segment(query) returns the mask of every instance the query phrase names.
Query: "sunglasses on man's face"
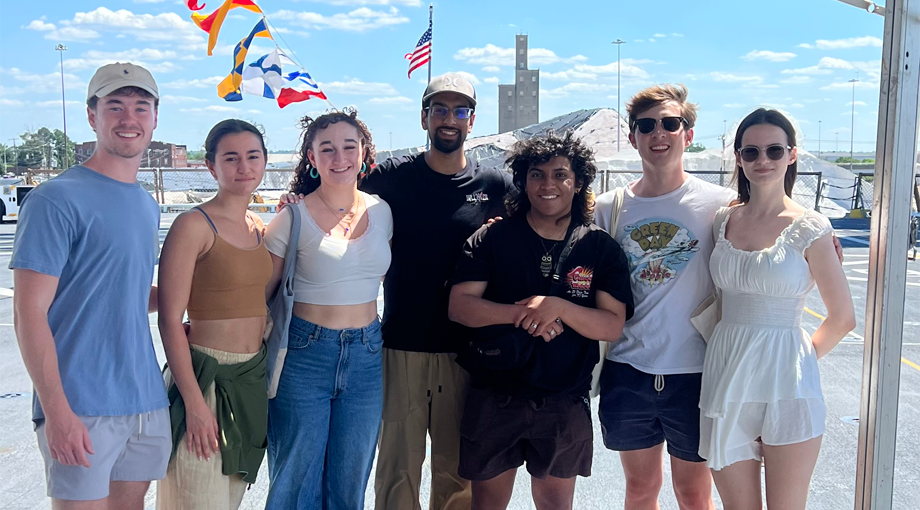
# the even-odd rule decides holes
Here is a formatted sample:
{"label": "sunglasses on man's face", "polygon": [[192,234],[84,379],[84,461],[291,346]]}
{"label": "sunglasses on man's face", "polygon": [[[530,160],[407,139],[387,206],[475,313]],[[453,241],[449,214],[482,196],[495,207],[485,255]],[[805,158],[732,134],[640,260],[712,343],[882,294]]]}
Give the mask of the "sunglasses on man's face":
{"label": "sunglasses on man's face", "polygon": [[431,116],[437,118],[446,118],[452,111],[454,116],[454,117],[460,120],[466,120],[471,118],[474,112],[474,109],[469,107],[459,107],[452,110],[450,108],[443,106],[431,106],[426,109]]}
{"label": "sunglasses on man's face", "polygon": [[756,146],[748,146],[741,148],[738,152],[742,160],[749,163],[755,162],[760,156],[761,150],[765,153],[768,158],[773,161],[777,161],[783,158],[787,150],[791,150],[792,146],[785,146],[781,144],[773,144],[762,149]]}
{"label": "sunglasses on man's face", "polygon": [[689,124],[685,118],[673,116],[671,117],[664,117],[660,119],[648,118],[641,118],[634,121],[633,127],[643,134],[649,134],[654,130],[658,122],[661,122],[662,128],[671,133],[677,132],[680,128],[682,124]]}

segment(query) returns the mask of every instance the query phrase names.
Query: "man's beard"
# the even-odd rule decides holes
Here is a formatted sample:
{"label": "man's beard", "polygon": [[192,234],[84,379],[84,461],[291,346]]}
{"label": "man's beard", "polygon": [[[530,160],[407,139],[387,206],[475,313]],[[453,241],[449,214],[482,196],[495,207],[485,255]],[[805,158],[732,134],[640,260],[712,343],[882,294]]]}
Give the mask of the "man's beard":
{"label": "man's beard", "polygon": [[435,149],[442,153],[447,154],[453,153],[457,150],[462,148],[465,141],[465,135],[464,137],[461,131],[457,138],[451,141],[441,138],[436,131],[432,140],[432,144]]}

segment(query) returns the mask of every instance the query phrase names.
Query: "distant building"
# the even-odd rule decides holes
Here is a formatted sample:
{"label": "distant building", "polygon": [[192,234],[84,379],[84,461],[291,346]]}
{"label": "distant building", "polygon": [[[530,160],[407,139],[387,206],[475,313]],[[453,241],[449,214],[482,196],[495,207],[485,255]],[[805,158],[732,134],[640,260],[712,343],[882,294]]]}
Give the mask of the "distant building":
{"label": "distant building", "polygon": [[[142,155],[140,166],[142,168],[183,168],[188,167],[187,154],[187,149],[186,145],[178,145],[176,144],[152,141]],[[80,164],[86,161],[92,155],[96,148],[96,141],[90,141],[75,145],[75,153],[76,163]]]}
{"label": "distant building", "polygon": [[517,35],[515,42],[515,79],[513,84],[499,84],[499,133],[507,132],[534,124],[539,122],[539,70],[528,70],[528,35]]}

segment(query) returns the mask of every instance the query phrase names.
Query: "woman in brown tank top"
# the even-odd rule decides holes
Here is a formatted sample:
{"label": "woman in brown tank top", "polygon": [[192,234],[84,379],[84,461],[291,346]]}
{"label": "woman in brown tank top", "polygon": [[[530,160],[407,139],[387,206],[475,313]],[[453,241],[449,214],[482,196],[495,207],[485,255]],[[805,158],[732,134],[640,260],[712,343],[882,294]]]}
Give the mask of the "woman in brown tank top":
{"label": "woman in brown tank top", "polygon": [[[261,132],[249,123],[232,119],[216,124],[205,141],[207,168],[217,181],[218,193],[213,199],[175,218],[164,243],[159,264],[159,327],[168,362],[166,377],[170,395],[175,450],[165,479],[158,484],[157,509],[183,509],[238,508],[248,484],[254,482],[264,451],[266,438],[267,402],[264,353],[262,342],[266,313],[265,290],[272,273],[272,260],[262,240],[263,226],[261,220],[247,210],[251,195],[263,178],[267,156]],[[186,310],[190,321],[187,333],[182,323]]]}

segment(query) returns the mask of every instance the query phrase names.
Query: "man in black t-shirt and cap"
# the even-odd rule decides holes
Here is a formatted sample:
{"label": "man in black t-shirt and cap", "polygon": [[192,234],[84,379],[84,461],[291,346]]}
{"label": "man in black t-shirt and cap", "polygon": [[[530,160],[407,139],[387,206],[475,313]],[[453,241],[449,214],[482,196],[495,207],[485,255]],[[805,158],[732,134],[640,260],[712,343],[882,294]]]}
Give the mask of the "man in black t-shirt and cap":
{"label": "man in black t-shirt and cap", "polygon": [[[502,339],[513,337],[517,355],[499,362],[486,359],[512,344],[485,339],[489,348],[478,347],[475,340],[460,362],[472,371],[472,379],[461,427],[460,475],[472,480],[473,508],[505,508],[510,501],[517,468],[526,463],[536,509],[572,509],[576,476],[590,476],[593,451],[593,435],[588,396],[592,371],[599,358],[598,342],[619,341],[625,321],[634,314],[627,259],[619,244],[593,223],[594,196],[589,187],[597,171],[590,150],[570,132],[562,136],[551,134],[515,143],[509,158],[514,190],[507,200],[507,219],[479,229],[466,243],[453,279],[449,310],[452,319],[471,328],[488,328]],[[470,338],[481,338],[478,330]]]}
{"label": "man in black t-shirt and cap", "polygon": [[422,464],[426,456],[426,434],[431,436],[431,510],[469,510],[471,503],[470,482],[458,476],[460,425],[470,377],[454,360],[462,343],[447,315],[449,281],[465,240],[489,219],[501,215],[509,178],[500,170],[482,168],[466,159],[462,148],[475,120],[476,95],[472,84],[460,74],[448,73],[432,79],[422,98],[421,124],[431,140],[431,149],[421,154],[390,159],[371,170],[360,183],[361,190],[377,195],[388,203],[393,214],[392,262],[384,282],[385,307],[382,325],[384,344],[384,403],[375,481],[376,510],[411,510],[420,508],[419,495]]}

